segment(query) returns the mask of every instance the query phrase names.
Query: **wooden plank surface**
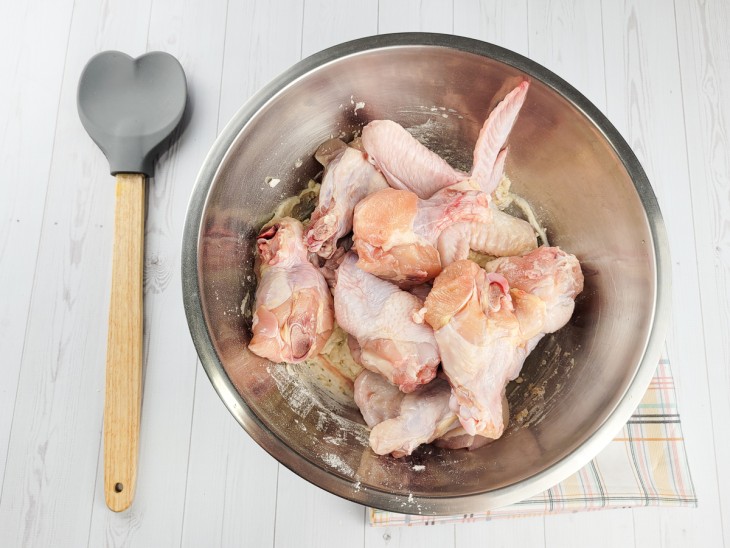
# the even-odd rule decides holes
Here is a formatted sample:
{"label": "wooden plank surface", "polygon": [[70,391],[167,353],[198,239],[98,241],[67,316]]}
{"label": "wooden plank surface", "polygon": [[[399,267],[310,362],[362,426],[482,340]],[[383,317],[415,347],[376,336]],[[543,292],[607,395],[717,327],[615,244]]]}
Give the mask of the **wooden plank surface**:
{"label": "wooden plank surface", "polygon": [[3,174],[0,178],[0,288],[5,288],[0,299],[0,354],[3,358],[2,377],[0,381],[0,487],[4,477],[22,358],[26,341],[25,336],[51,162],[54,150],[57,113],[65,64],[73,2],[68,0],[61,2],[35,2],[27,4],[19,2],[3,4],[0,20],[0,73],[4,76],[0,88],[0,164]]}
{"label": "wooden plank surface", "polygon": [[[721,464],[730,460],[730,443],[723,427],[730,421],[730,364],[728,284],[730,280],[730,167],[727,130],[730,119],[730,6],[721,0],[586,2],[575,0],[526,1],[430,0],[339,2],[324,0],[249,1],[161,0],[59,1],[31,0],[0,5],[0,68],[5,79],[0,87],[0,346],[3,373],[0,390],[0,546],[359,546],[363,547],[470,546],[724,546],[730,539],[730,475]],[[187,332],[180,293],[179,242],[187,200],[198,169],[217,133],[250,95],[300,58],[343,41],[371,34],[411,30],[452,33],[483,39],[527,55],[566,78],[607,114],[638,154],[659,198],[672,245],[674,313],[670,346],[690,464],[700,500],[700,509],[639,509],[421,528],[369,528],[364,508],[323,492],[279,465],[244,434],[220,402],[199,365]],[[75,109],[76,82],[86,60],[102,49],[120,49],[134,55],[157,48],[177,55],[188,75],[193,109],[183,136],[163,158],[150,188],[145,267],[145,379],[137,497],[131,511],[116,516],[105,507],[102,487],[101,428],[113,209],[113,184],[104,158],[82,130]]]}
{"label": "wooden plank surface", "polygon": [[90,546],[99,546],[106,542],[113,545],[160,546],[181,543],[196,368],[195,351],[189,338],[181,336],[187,329],[181,298],[179,247],[186,207],[196,174],[216,134],[227,4],[225,0],[216,0],[203,3],[197,1],[155,0],[150,7],[146,47],[148,51],[163,50],[175,55],[184,68],[188,84],[189,104],[193,109],[184,117],[185,131],[158,163],[154,180],[149,182],[145,267],[145,368],[137,494],[135,503],[126,514],[113,514],[105,510],[97,489],[89,539]]}
{"label": "wooden plank surface", "polygon": [[[277,485],[279,464],[261,449],[241,428],[222,404],[199,364],[196,368],[196,384],[183,527],[183,545],[192,547],[205,546],[233,546],[245,539],[248,546],[273,546],[276,518]],[[247,98],[278,74],[300,59],[303,0],[291,0],[274,4],[259,2],[252,4],[232,2],[228,6],[217,127],[219,132]],[[282,19],[280,9],[293,16]],[[292,37],[284,43],[280,40],[282,35]],[[269,32],[276,26],[278,33]]]}
{"label": "wooden plank surface", "polygon": [[687,153],[677,48],[674,12],[671,5],[660,0],[649,1],[633,0],[622,4],[603,3],[604,39],[614,47],[606,48],[606,61],[608,114],[633,148],[651,180],[661,206],[671,244],[673,285],[673,318],[668,346],[678,387],[679,406],[694,482],[703,512],[676,513],[669,510],[660,510],[658,523],[655,515],[634,510],[635,537],[655,538],[654,543],[664,546],[686,546],[705,542],[706,538],[702,523],[718,529],[721,525],[712,425],[715,414],[708,404],[708,371],[704,364],[705,355],[698,284],[695,241],[690,204],[692,189],[688,176]]}
{"label": "wooden plank surface", "polygon": [[[34,273],[25,273],[34,280],[22,360],[0,508],[0,536],[8,546],[72,546],[87,542],[95,489],[99,491],[103,505],[102,483],[95,481],[101,435],[113,222],[114,178],[109,175],[108,163],[86,134],[76,112],[76,87],[81,70],[92,54],[102,49],[115,48],[137,53],[144,50],[147,24],[133,25],[136,11],[148,13],[148,2],[130,2],[125,6],[104,6],[94,1],[76,1],[67,36],[63,80],[55,111],[48,116],[47,124],[55,124],[53,154],[43,160],[50,166],[38,255]],[[42,82],[44,71],[56,71],[55,52],[48,52],[50,66],[36,66],[34,76],[17,73],[21,81],[37,78]],[[29,157],[24,161],[32,174],[36,160]],[[50,4],[40,3],[38,9],[49,9]],[[22,150],[30,150],[34,144],[27,142]],[[43,36],[37,36],[36,43],[43,43]],[[21,186],[25,175],[18,174]]]}
{"label": "wooden plank surface", "polygon": [[[730,544],[730,476],[726,465],[730,460],[730,439],[726,434],[730,416],[730,337],[730,223],[730,159],[728,134],[730,130],[730,46],[726,29],[730,23],[730,6],[721,0],[676,2],[676,22],[679,62],[691,199],[685,203],[685,219],[694,223],[698,279],[702,316],[699,323],[704,332],[706,367],[701,377],[707,376],[706,386],[694,393],[687,391],[686,402],[702,398],[703,415],[692,417],[696,426],[704,435],[693,442],[691,450],[696,460],[709,467],[713,464],[710,456],[700,454],[714,447],[715,468],[702,471],[705,481],[703,488],[712,496],[717,491],[720,500],[709,499],[720,514],[724,543]],[[682,378],[685,383],[694,382],[690,370]]]}

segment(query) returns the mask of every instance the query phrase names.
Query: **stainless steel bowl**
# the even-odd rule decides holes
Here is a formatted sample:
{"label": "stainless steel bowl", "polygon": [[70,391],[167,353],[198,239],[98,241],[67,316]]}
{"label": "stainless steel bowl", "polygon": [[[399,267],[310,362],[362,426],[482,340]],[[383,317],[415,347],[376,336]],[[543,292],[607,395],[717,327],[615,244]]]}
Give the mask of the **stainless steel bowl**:
{"label": "stainless steel bowl", "polygon": [[[184,299],[189,326],[205,371],[230,412],[263,448],[297,474],[328,491],[363,504],[400,512],[432,514],[468,513],[509,504],[538,493],[569,476],[595,456],[620,429],[640,401],[653,373],[667,325],[670,277],[667,237],[655,196],[636,156],[603,114],[570,85],[540,65],[510,51],[475,40],[443,35],[411,33],[366,38],[337,46],[305,59],[271,82],[244,105],[217,139],[202,167],[189,206],[184,233],[182,267]],[[283,197],[295,194],[320,170],[312,156],[319,143],[334,135],[350,135],[371,119],[390,118],[409,128],[458,167],[468,169],[471,150],[493,100],[526,76],[533,84],[512,135],[507,169],[515,189],[534,205],[553,242],[580,257],[586,282],[570,324],[538,345],[523,369],[524,382],[508,389],[513,422],[499,441],[474,452],[426,449],[402,460],[375,456],[367,446],[366,433],[354,405],[341,402],[320,383],[255,356],[246,349],[250,335],[240,305],[256,288],[252,270],[254,234]],[[264,182],[267,176],[282,179],[273,189]]]}

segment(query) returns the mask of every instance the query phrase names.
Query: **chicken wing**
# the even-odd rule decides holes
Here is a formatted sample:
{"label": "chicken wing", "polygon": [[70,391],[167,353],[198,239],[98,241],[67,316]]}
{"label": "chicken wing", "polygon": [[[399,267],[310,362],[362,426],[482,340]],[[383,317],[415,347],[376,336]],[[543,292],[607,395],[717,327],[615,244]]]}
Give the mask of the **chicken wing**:
{"label": "chicken wing", "polygon": [[467,434],[498,438],[502,434],[505,424],[501,402],[507,382],[517,377],[527,356],[544,334],[555,331],[567,323],[574,309],[574,299],[583,288],[583,278],[577,258],[556,248],[542,247],[524,256],[498,259],[488,264],[489,273],[470,261],[459,261],[446,268],[436,280],[423,309],[419,312],[434,329],[442,358],[443,367],[453,387],[451,404]]}
{"label": "chicken wing", "polygon": [[529,308],[529,315],[539,317],[544,313],[545,305],[537,298],[518,290],[510,292],[508,282],[499,274],[488,273],[471,261],[457,261],[446,268],[436,280],[421,312],[428,323],[433,327],[442,357],[443,368],[452,386],[451,409],[458,415],[461,425],[470,436],[476,434],[495,439],[501,436],[504,428],[502,398],[506,383],[517,375],[527,353],[526,342],[538,333],[541,322],[521,324],[515,312],[514,296],[522,307]]}
{"label": "chicken wing", "polygon": [[406,395],[381,375],[366,369],[359,374],[354,383],[354,399],[367,425],[371,428],[384,421],[398,416],[401,402]]}
{"label": "chicken wing", "polygon": [[362,144],[374,164],[384,175],[389,185],[395,189],[412,191],[425,200],[439,190],[465,179],[469,175],[451,167],[446,161],[423,145],[398,123],[390,120],[375,120],[366,125],[362,132]]}
{"label": "chicken wing", "polygon": [[443,267],[467,256],[470,249],[478,252],[497,257],[520,255],[528,252],[538,247],[535,232],[528,222],[503,212],[495,208],[491,208],[491,221],[487,223],[481,222],[458,223],[447,228],[440,236],[438,247]]}
{"label": "chicken wing", "polygon": [[[443,231],[454,224],[466,222],[488,222],[493,218],[488,196],[481,191],[451,187],[441,190],[425,201],[420,199],[413,193],[405,190],[386,189],[371,194],[356,206],[353,223],[355,247],[360,258],[358,267],[381,278],[398,283],[402,288],[420,284],[434,278],[442,270],[442,263],[438,248],[439,239]],[[468,246],[461,250],[462,255],[453,259],[461,259],[468,255]]]}
{"label": "chicken wing", "polygon": [[397,415],[378,423],[372,428],[369,439],[370,445],[374,452],[380,455],[391,454],[396,458],[409,455],[421,444],[429,443],[447,432],[458,419],[449,406],[449,402],[451,395],[451,388],[446,380],[439,377],[428,384],[411,393],[406,395],[401,399]]}
{"label": "chicken wing", "polygon": [[[461,427],[454,412],[449,407],[451,388],[445,379],[439,378],[407,395],[403,393],[379,374],[365,370],[355,379],[354,399],[372,433],[370,437],[370,445],[377,454],[393,453],[394,458],[409,454],[420,444],[432,442],[439,447],[451,449],[467,448],[473,450],[495,441],[481,436],[471,436]],[[507,411],[506,398],[502,409]],[[503,420],[508,421],[508,413]]]}
{"label": "chicken wing", "polygon": [[328,163],[325,170],[319,196],[319,202],[311,217],[311,222],[305,236],[305,240],[309,251],[315,253],[326,259],[332,257],[336,249],[337,241],[351,231],[353,211],[357,203],[371,193],[389,187],[384,178],[366,158],[362,152],[350,147],[336,148],[333,156],[322,154]]}
{"label": "chicken wing", "polygon": [[334,291],[334,307],[338,324],[355,339],[359,348],[354,353],[363,367],[381,374],[404,392],[409,392],[433,379],[440,359],[433,331],[429,326],[415,323],[412,318],[415,312],[421,308],[422,302],[419,298],[389,282],[380,279],[356,267],[357,257],[354,253],[348,253],[337,271],[337,280]]}
{"label": "chicken wing", "polygon": [[540,298],[546,304],[546,315],[542,333],[552,333],[564,326],[573,314],[576,296],[582,292],[584,279],[578,259],[557,247],[541,247],[523,256],[498,258],[486,264],[486,271],[503,275],[508,280],[510,287],[517,288]]}
{"label": "chicken wing", "polygon": [[374,164],[384,174],[389,185],[396,189],[410,190],[423,199],[428,198],[441,189],[467,179],[472,179],[478,187],[488,194],[494,191],[501,178],[506,152],[503,148],[525,99],[530,84],[524,80],[500,102],[489,115],[481,130],[474,149],[471,174],[454,169],[444,160],[419,142],[397,123],[389,120],[375,120],[363,128],[362,144]]}
{"label": "chicken wing", "polygon": [[273,225],[264,229],[257,238],[259,281],[255,298],[252,329],[253,333],[249,348],[252,352],[276,362],[301,362],[320,352],[332,331],[334,319],[333,299],[323,276],[307,259],[307,250],[303,242],[303,225],[293,218],[283,218]]}
{"label": "chicken wing", "polygon": [[482,127],[474,149],[472,170],[470,176],[480,187],[484,192],[491,194],[496,188],[501,178],[506,153],[505,144],[525,100],[529,86],[529,81],[523,81],[518,86],[508,93],[505,97],[491,112]]}

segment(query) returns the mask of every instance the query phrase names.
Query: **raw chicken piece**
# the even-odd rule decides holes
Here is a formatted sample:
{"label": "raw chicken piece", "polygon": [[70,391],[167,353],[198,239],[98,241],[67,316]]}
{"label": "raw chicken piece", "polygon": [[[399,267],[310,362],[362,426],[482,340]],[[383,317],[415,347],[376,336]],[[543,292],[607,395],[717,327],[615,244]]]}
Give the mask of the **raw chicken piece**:
{"label": "raw chicken piece", "polygon": [[489,274],[470,261],[460,261],[447,267],[435,281],[421,313],[434,330],[442,357],[443,368],[453,386],[452,408],[458,414],[462,426],[468,434],[478,434],[497,439],[503,432],[505,421],[500,415],[503,410],[500,402],[507,383],[518,376],[526,357],[543,335],[561,328],[572,316],[575,296],[583,289],[583,278],[577,258],[556,248],[542,247],[524,256],[498,259],[488,264]]}
{"label": "raw chicken piece", "polygon": [[[472,170],[470,176],[481,188],[484,192],[491,194],[496,188],[501,178],[506,152],[500,153],[505,145],[508,136],[511,131],[526,97],[529,86],[529,81],[524,81],[506,95],[506,96],[490,113],[481,130],[474,149]],[[495,167],[499,174],[495,174]]]}
{"label": "raw chicken piece", "polygon": [[475,450],[496,440],[480,435],[469,435],[457,421],[455,427],[444,434],[432,443],[436,446],[445,449],[464,449]]}
{"label": "raw chicken piece", "polygon": [[310,262],[319,268],[329,286],[332,290],[336,284],[336,273],[338,268],[347,252],[352,248],[353,243],[351,237],[346,237],[338,242],[337,246],[331,257],[325,260],[320,259],[319,256],[313,253],[309,253]]}
{"label": "raw chicken piece", "polygon": [[319,202],[311,217],[311,223],[304,238],[309,251],[315,253],[324,258],[331,258],[336,249],[337,241],[351,231],[353,211],[357,203],[371,193],[389,187],[384,178],[367,160],[364,153],[346,146],[338,149],[333,158],[327,157],[330,161],[326,167],[319,195]]}
{"label": "raw chicken piece", "polygon": [[[489,222],[492,217],[488,196],[480,191],[457,188],[445,188],[426,200],[421,200],[413,193],[405,190],[385,189],[370,195],[356,206],[353,224],[355,248],[360,256],[359,267],[381,278],[397,282],[402,288],[420,284],[434,278],[442,270],[442,262],[437,248],[442,232],[452,225],[463,222]],[[462,250],[462,255],[452,259],[465,258],[468,254],[468,247]]]}
{"label": "raw chicken piece", "polygon": [[364,369],[356,379],[354,385],[354,399],[367,425],[371,428],[384,421],[398,416],[401,402],[405,396],[396,386],[389,382],[381,375]]}
{"label": "raw chicken piece", "polygon": [[357,340],[360,355],[355,358],[363,367],[381,374],[404,392],[410,392],[420,385],[430,382],[435,375],[440,359],[433,332],[429,326],[415,323],[411,317],[422,307],[422,300],[391,283],[380,279],[356,267],[357,255],[348,252],[337,272],[337,281],[334,292],[335,315],[340,326]]}
{"label": "raw chicken piece", "polygon": [[436,378],[432,382],[405,396],[400,402],[400,406],[397,416],[383,421],[372,428],[369,440],[371,447],[376,454],[383,455],[390,453],[396,458],[409,455],[421,444],[428,443],[439,437],[449,430],[456,421],[456,417],[449,405],[451,390],[447,381],[442,378]]}
{"label": "raw chicken piece", "polygon": [[[462,260],[449,265],[437,278],[421,313],[434,330],[442,357],[443,368],[452,386],[451,409],[456,413],[463,428],[469,436],[477,434],[495,439],[501,436],[504,428],[502,400],[507,382],[516,377],[528,353],[527,342],[538,334],[544,320],[545,306],[540,299],[519,290],[510,291],[507,280],[500,274],[488,273],[471,261]],[[519,306],[521,314],[527,320],[521,323],[515,310]]]}
{"label": "raw chicken piece", "polygon": [[[481,435],[469,435],[460,424],[456,422],[449,431],[433,442],[438,447],[446,449],[460,449],[465,448],[471,450],[477,449],[495,441],[493,438],[488,438]],[[505,426],[509,421],[509,408],[506,395],[503,395],[502,404],[502,416]]]}
{"label": "raw chicken piece", "polygon": [[319,353],[333,330],[334,314],[332,296],[320,271],[307,260],[307,251],[303,243],[303,225],[293,218],[283,218],[273,225],[264,229],[257,239],[260,278],[256,293],[253,318],[253,336],[248,347],[252,352],[276,362],[301,362]]}
{"label": "raw chicken piece", "polygon": [[584,280],[579,262],[575,256],[565,252],[558,247],[541,247],[521,257],[507,257],[496,259],[485,266],[487,271],[501,274],[507,279],[511,287],[520,289],[540,298],[546,304],[546,320],[541,333],[552,333],[564,326],[573,314],[576,296],[582,292]]}
{"label": "raw chicken piece", "polygon": [[495,208],[491,208],[491,222],[486,223],[480,222],[458,223],[447,228],[441,235],[438,246],[442,264],[445,266],[468,255],[469,249],[497,257],[520,255],[528,252],[538,247],[535,232],[529,223],[521,219],[514,217]]}
{"label": "raw chicken piece", "polygon": [[523,81],[500,102],[489,115],[481,130],[474,149],[472,171],[468,174],[454,169],[443,159],[420,143],[398,124],[389,120],[375,120],[363,128],[362,143],[373,163],[384,175],[390,185],[395,189],[410,190],[425,199],[444,188],[467,179],[472,179],[478,187],[488,194],[494,191],[500,181],[505,162],[506,150],[502,150],[524,102],[529,86],[528,81]]}
{"label": "raw chicken piece", "polygon": [[468,177],[466,173],[454,169],[438,155],[427,148],[418,141],[399,124],[390,120],[375,120],[366,125],[362,132],[362,144],[374,164],[384,175],[391,187],[401,190],[410,190],[423,199],[430,197],[436,192]]}
{"label": "raw chicken piece", "polygon": [[[375,432],[370,437],[371,446],[376,453],[385,454],[395,451],[393,456],[397,457],[409,454],[420,444],[432,441],[439,447],[453,449],[467,448],[473,450],[495,441],[481,436],[472,436],[466,433],[459,423],[455,414],[449,407],[449,402],[451,389],[445,379],[438,378],[406,396],[379,374],[365,370],[355,379],[354,398],[367,424]],[[502,408],[506,411],[505,422],[509,420],[505,397]],[[385,425],[375,428],[386,421]]]}

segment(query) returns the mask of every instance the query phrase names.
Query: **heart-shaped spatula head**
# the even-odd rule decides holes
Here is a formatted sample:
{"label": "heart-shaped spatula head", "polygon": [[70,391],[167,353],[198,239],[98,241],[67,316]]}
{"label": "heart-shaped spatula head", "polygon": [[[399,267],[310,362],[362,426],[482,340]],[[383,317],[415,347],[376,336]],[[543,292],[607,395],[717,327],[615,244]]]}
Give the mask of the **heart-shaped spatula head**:
{"label": "heart-shaped spatula head", "polygon": [[104,488],[107,505],[115,512],[129,508],[135,495],[142,389],[143,287],[145,178],[154,176],[154,157],[181,120],[186,104],[187,91],[184,70],[173,56],[160,52],[153,52],[134,59],[120,52],[102,52],[91,59],[82,73],[78,90],[78,111],[84,127],[109,160],[112,175],[116,175],[116,210],[106,369],[106,391],[104,417]]}
{"label": "heart-shaped spatula head", "polygon": [[163,52],[152,52],[134,59],[122,52],[107,51],[98,54],[89,61],[83,72],[79,83],[77,101],[80,118],[87,132],[104,153],[109,161],[111,173],[142,173],[151,178],[154,173],[154,156],[181,120],[186,105],[187,93],[185,74],[179,62],[171,55]]}

